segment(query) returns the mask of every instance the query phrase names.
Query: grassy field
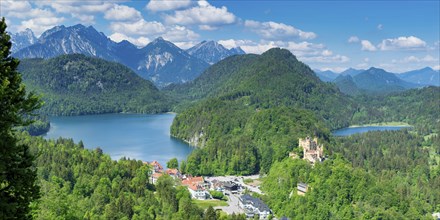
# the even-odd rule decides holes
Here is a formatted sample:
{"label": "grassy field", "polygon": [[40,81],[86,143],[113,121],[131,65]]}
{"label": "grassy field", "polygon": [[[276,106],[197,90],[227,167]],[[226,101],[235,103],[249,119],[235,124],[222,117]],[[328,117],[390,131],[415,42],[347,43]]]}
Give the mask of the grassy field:
{"label": "grassy field", "polygon": [[228,205],[226,201],[218,200],[193,200],[193,202],[201,208],[204,209],[208,208],[210,206],[214,207],[217,206],[226,206]]}

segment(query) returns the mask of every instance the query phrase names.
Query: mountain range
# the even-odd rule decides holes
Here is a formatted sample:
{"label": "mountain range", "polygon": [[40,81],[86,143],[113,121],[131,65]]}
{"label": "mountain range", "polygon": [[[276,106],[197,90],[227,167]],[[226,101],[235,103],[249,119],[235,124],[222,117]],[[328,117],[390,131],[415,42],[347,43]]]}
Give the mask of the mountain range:
{"label": "mountain range", "polygon": [[347,94],[352,95],[356,95],[360,93],[375,94],[383,94],[402,91],[410,89],[420,87],[419,85],[405,81],[401,79],[394,74],[386,71],[382,69],[372,67],[369,69],[364,71],[353,76],[348,74],[338,76],[334,81],[341,91]]}
{"label": "mountain range", "polygon": [[432,68],[428,67],[398,74],[388,72],[382,69],[372,67],[368,70],[354,69],[350,68],[340,73],[336,73],[329,70],[323,71],[315,70],[315,74],[324,82],[334,82],[344,94],[357,95],[362,93],[375,94],[381,94],[405,90],[413,88],[429,86],[431,85],[436,86],[440,86],[440,71],[433,70]]}
{"label": "mountain range", "polygon": [[[80,24],[68,27],[63,26],[57,26],[44,32],[37,40],[30,29],[24,32],[12,35],[12,40],[15,44],[13,56],[20,58],[52,58],[60,55],[77,53],[100,58],[110,61],[118,62],[127,66],[141,76],[154,82],[156,86],[163,87],[172,83],[178,84],[193,80],[205,70],[212,63],[231,55],[245,53],[239,48],[228,50],[221,45],[214,42],[201,42],[197,48],[192,48],[188,51],[194,54],[194,56],[190,55],[187,51],[183,50],[172,43],[161,38],[156,39],[144,47],[139,48],[127,41],[115,42],[110,39],[104,34],[91,26],[87,27]],[[202,58],[214,57],[206,61]]]}
{"label": "mountain range", "polygon": [[[410,71],[401,73],[390,73],[395,75],[399,78],[407,82],[414,83],[421,86],[427,86],[431,85],[436,86],[440,86],[440,80],[439,78],[440,74],[440,70],[435,70],[429,67],[424,68]],[[357,69],[349,68],[344,71],[339,73],[334,72],[330,70],[321,71],[319,70],[313,70],[316,74],[322,81],[327,82],[333,82],[340,76],[345,76],[349,75],[352,77],[354,77],[360,73],[367,71],[363,69]]]}
{"label": "mountain range", "polygon": [[214,41],[202,41],[202,42],[194,46],[187,50],[185,51],[187,52],[191,55],[205,61],[206,62],[212,65],[213,64],[225,58],[230,56],[235,55],[245,54],[245,52],[239,47],[228,49],[227,49],[222,45]]}
{"label": "mountain range", "polygon": [[37,42],[38,39],[37,39],[32,31],[32,30],[27,28],[25,31],[18,32],[14,34],[10,33],[12,45],[11,51],[12,53],[16,52]]}

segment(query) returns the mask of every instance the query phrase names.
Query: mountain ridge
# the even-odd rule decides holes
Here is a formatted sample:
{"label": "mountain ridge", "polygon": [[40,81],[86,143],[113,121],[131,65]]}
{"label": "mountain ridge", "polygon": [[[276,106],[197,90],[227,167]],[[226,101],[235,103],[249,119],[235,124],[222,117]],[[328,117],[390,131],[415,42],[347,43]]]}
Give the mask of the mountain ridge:
{"label": "mountain ridge", "polygon": [[[129,67],[144,78],[151,80],[158,86],[162,87],[172,83],[182,83],[193,79],[210,65],[203,61],[189,55],[183,50],[179,48],[172,43],[160,37],[149,44],[142,48],[138,48],[128,41],[123,41],[116,43],[102,33],[97,31],[93,26],[85,26],[81,24],[76,25],[67,27],[63,25],[54,27],[44,32],[35,44],[30,45],[13,53],[13,56],[20,58],[52,58],[61,55],[78,53],[121,63]],[[160,41],[169,51],[164,51],[160,54],[154,51],[154,44]],[[165,63],[166,68],[153,69],[147,68],[152,65],[156,66],[157,62],[163,62],[165,57],[168,57]]]}
{"label": "mountain ridge", "polygon": [[214,41],[203,41],[198,44],[186,50],[189,54],[203,60],[211,65],[225,58],[234,55],[246,54],[245,53],[240,47],[230,48],[232,49],[227,49],[222,45]]}

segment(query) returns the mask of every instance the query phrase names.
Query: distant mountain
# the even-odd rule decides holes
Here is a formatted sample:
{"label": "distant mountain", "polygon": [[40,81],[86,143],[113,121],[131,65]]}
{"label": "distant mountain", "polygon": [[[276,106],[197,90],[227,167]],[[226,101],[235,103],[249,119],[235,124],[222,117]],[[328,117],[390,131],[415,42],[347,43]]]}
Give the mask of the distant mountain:
{"label": "distant mountain", "polygon": [[14,34],[10,34],[11,38],[12,45],[11,52],[13,53],[21,49],[29,46],[37,42],[37,39],[32,31],[32,30],[27,28],[25,31],[19,32]]}
{"label": "distant mountain", "polygon": [[43,100],[46,102],[42,109],[43,112],[52,115],[73,115],[107,113],[124,112],[152,113],[169,111],[171,103],[169,99],[158,90],[150,81],[143,79],[127,67],[118,63],[106,61],[102,59],[89,57],[79,54],[70,54],[44,60],[40,58],[20,60],[19,71],[22,73],[23,81],[28,90],[43,94]]}
{"label": "distant mountain", "polygon": [[101,58],[110,61],[116,61],[129,67],[141,76],[154,82],[157,86],[162,87],[172,83],[181,83],[186,82],[195,78],[203,72],[210,64],[190,55],[170,42],[166,41],[161,38],[156,39],[145,47],[140,49],[127,41],[123,41],[119,43],[114,42],[91,26],[87,27],[79,24],[72,27],[58,26],[44,32],[37,42],[14,53],[13,56],[20,58],[45,58],[45,59],[67,54],[81,54]]}
{"label": "distant mountain", "polygon": [[[385,70],[372,67],[372,68],[357,74],[352,77],[348,74],[344,75],[347,77],[342,77],[336,80],[335,81],[341,91],[347,94],[353,95],[359,92],[371,94],[385,94],[393,92],[397,92],[406,90],[418,87],[418,85],[404,81],[396,76],[395,74],[387,72]],[[354,87],[356,85],[357,89]]]}
{"label": "distant mountain", "polygon": [[205,61],[206,62],[210,64],[213,64],[227,57],[238,54],[245,54],[245,53],[240,47],[229,49],[227,49],[222,45],[214,41],[202,41],[202,42],[187,50],[185,51],[187,52],[191,55]]}
{"label": "distant mountain", "polygon": [[333,81],[338,87],[342,93],[354,96],[358,95],[362,93],[358,87],[357,86],[352,77],[353,76],[346,74],[348,75],[340,75]]}
{"label": "distant mountain", "polygon": [[399,78],[408,82],[414,83],[418,85],[429,85],[440,86],[440,71],[438,70],[436,71],[429,67],[424,67],[426,68],[411,71],[399,74],[396,74]]}
{"label": "distant mountain", "polygon": [[172,43],[161,38],[158,38],[141,49],[141,56],[136,68],[139,73],[145,78],[150,79],[157,85],[160,87],[166,86],[172,83],[184,83],[193,80],[203,72],[209,65],[209,64],[197,58],[192,56]]}
{"label": "distant mountain", "polygon": [[329,70],[323,71],[318,70],[314,70],[314,71],[319,78],[323,81],[326,82],[330,82],[337,78],[340,75],[336,73]]}
{"label": "distant mountain", "polygon": [[354,76],[355,76],[360,73],[366,71],[362,69],[358,69],[348,68],[348,69],[340,73],[342,75],[349,75],[353,77]]}
{"label": "distant mountain", "polygon": [[116,43],[112,41],[103,34],[95,30],[92,26],[86,27],[80,24],[71,27],[57,26],[44,32],[38,40],[38,42],[28,47],[24,48],[13,54],[15,56],[21,58],[50,58],[66,54],[82,54],[102,58],[111,61],[116,61],[121,62],[122,60],[118,57],[118,53],[115,49]]}

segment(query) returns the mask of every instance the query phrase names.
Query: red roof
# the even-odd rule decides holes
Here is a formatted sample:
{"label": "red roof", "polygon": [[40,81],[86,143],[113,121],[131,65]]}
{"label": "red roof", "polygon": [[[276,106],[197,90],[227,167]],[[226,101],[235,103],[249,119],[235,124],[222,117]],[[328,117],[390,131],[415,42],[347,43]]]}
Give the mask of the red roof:
{"label": "red roof", "polygon": [[154,161],[149,164],[152,166],[154,166],[152,167],[159,170],[163,170],[163,168],[161,164],[157,161]]}
{"label": "red roof", "polygon": [[162,173],[154,173],[153,172],[152,177],[156,179],[163,175]]}
{"label": "red roof", "polygon": [[169,175],[176,175],[180,172],[176,169],[169,169],[165,171],[167,172],[166,173]]}
{"label": "red roof", "polygon": [[199,184],[204,182],[203,177],[199,176],[200,177],[190,177],[182,181],[182,184],[185,185],[189,186],[195,184]]}

